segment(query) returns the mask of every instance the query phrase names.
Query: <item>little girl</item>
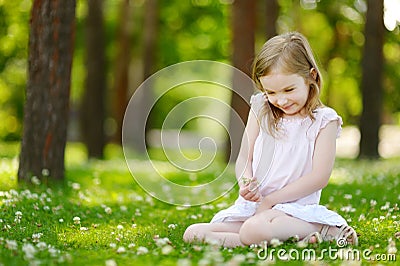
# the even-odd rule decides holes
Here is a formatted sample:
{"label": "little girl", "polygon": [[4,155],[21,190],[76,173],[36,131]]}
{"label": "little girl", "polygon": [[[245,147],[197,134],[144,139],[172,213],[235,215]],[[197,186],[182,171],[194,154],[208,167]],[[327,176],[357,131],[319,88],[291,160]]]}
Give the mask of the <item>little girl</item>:
{"label": "little girl", "polygon": [[261,92],[251,97],[251,109],[235,167],[235,171],[239,186],[239,196],[234,205],[217,213],[209,223],[193,224],[186,229],[183,238],[185,242],[202,241],[211,241],[227,247],[233,247],[260,243],[275,238],[283,241],[296,236],[303,241],[310,243],[340,239],[356,246],[358,242],[356,233],[341,216],[319,204],[321,191],[328,183],[335,159],[336,141],[341,129],[342,120],[333,109],[323,106],[319,98],[322,78],[309,44],[305,37],[299,33],[295,32],[276,36],[267,41],[255,59],[253,65],[253,79]]}

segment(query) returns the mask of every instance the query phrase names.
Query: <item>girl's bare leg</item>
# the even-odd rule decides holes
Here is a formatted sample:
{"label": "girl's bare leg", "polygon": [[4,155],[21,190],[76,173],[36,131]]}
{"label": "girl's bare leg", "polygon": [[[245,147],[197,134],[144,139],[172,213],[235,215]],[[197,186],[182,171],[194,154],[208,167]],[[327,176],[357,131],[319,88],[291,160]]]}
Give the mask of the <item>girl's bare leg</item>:
{"label": "girl's bare leg", "polygon": [[201,223],[190,225],[186,230],[183,236],[184,241],[187,242],[203,241],[208,242],[215,242],[222,246],[228,247],[232,247],[243,246],[240,240],[239,236],[239,232],[241,225],[242,227],[243,222],[227,222],[223,223]]}
{"label": "girl's bare leg", "polygon": [[263,241],[270,241],[274,238],[284,241],[296,235],[301,239],[313,232],[317,232],[321,229],[321,225],[316,223],[310,223],[290,216],[278,210],[267,210],[250,218],[244,222],[239,232],[240,240],[244,245],[259,244]]}

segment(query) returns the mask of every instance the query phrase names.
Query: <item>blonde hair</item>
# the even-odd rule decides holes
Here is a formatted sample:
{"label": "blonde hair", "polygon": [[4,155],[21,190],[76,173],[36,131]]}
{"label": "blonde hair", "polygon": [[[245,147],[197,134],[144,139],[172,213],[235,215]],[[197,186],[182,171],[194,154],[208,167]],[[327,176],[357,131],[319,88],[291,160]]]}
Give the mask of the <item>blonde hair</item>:
{"label": "blonde hair", "polygon": [[[306,38],[301,34],[297,32],[292,32],[276,36],[268,40],[263,46],[258,54],[255,58],[253,64],[252,77],[255,82],[258,89],[265,93],[265,91],[260,81],[261,77],[278,72],[285,74],[297,74],[303,77],[306,83],[309,87],[309,94],[305,106],[306,114],[314,121],[313,111],[318,107],[323,106],[319,98],[320,90],[322,86],[322,77],[318,67],[311,48]],[[267,116],[268,131],[274,135],[278,130],[279,122],[284,115],[283,111],[269,103],[263,106],[259,119],[262,121],[263,116]]]}

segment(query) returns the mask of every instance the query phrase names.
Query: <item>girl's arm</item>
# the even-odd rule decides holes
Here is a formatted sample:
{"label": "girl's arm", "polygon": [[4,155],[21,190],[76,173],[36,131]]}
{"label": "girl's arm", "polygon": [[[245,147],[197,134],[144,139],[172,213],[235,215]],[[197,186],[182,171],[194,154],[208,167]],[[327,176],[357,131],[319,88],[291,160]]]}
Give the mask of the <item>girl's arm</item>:
{"label": "girl's arm", "polygon": [[247,123],[242,139],[241,146],[239,152],[238,157],[236,161],[235,168],[236,177],[241,188],[243,184],[244,185],[241,179],[242,177],[249,178],[253,177],[252,169],[252,165],[254,145],[256,139],[259,133],[259,124],[258,119],[255,114],[253,110],[250,110],[248,117]]}
{"label": "girl's arm", "polygon": [[286,185],[286,186],[279,190],[273,192],[264,197],[257,211],[257,213],[270,208],[279,203],[290,202],[306,196],[325,187],[328,183],[334,165],[336,150],[336,140],[338,125],[337,121],[332,121],[324,128],[318,134],[315,145],[311,172],[301,177],[295,181]]}

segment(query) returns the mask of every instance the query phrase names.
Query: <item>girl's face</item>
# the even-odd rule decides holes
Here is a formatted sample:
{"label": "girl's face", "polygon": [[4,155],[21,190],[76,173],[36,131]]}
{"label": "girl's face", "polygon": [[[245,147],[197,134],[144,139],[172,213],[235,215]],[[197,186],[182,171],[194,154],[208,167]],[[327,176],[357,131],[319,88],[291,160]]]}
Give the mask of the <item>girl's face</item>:
{"label": "girl's face", "polygon": [[309,86],[305,82],[304,78],[297,74],[287,74],[273,73],[266,76],[261,77],[260,81],[263,87],[267,94],[268,100],[270,103],[284,112],[285,116],[305,116],[304,108],[308,98],[309,90]]}

